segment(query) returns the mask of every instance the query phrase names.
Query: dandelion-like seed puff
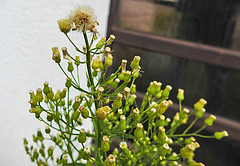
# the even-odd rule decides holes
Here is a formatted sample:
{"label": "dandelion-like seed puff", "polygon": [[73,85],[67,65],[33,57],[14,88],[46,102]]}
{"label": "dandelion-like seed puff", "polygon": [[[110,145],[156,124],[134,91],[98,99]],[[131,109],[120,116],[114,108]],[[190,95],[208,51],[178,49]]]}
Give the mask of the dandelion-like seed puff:
{"label": "dandelion-like seed puff", "polygon": [[87,6],[79,6],[73,11],[72,11],[68,18],[68,20],[72,28],[72,30],[76,30],[84,32],[88,31],[88,30],[96,34],[97,33],[96,27],[98,24],[96,17],[94,13],[94,11],[91,7]]}

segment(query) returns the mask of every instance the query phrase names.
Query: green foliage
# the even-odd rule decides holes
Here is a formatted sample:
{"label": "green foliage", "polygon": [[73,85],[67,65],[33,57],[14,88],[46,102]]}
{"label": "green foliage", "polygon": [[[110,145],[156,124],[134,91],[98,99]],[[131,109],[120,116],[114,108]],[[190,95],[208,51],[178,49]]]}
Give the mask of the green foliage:
{"label": "green foliage", "polygon": [[[177,97],[179,101],[179,110],[172,120],[164,115],[168,108],[173,105],[172,101],[168,99],[172,87],[168,85],[163,89],[160,82],[154,81],[150,83],[144,98],[140,105],[136,103],[136,86],[134,83],[138,76],[141,69],[140,64],[140,57],[136,56],[130,64],[131,70],[127,70],[127,61],[123,60],[116,72],[106,77],[107,68],[111,66],[113,57],[109,46],[115,38],[112,34],[109,39],[101,38],[94,48],[97,31],[93,23],[94,19],[88,17],[93,17],[86,7],[80,7],[74,13],[79,16],[71,16],[72,22],[67,19],[59,20],[58,22],[60,29],[67,38],[73,45],[76,51],[85,57],[86,61],[81,61],[78,54],[75,59],[67,51],[66,47],[62,48],[63,59],[67,59],[68,67],[64,70],[61,64],[61,57],[58,47],[53,47],[53,53],[52,58],[60,68],[66,77],[66,82],[64,90],[58,90],[54,93],[53,88],[45,81],[43,89],[38,88],[36,92],[30,91],[30,98],[29,102],[31,106],[30,113],[35,114],[36,119],[46,124],[45,133],[38,129],[36,135],[33,135],[33,141],[35,145],[29,145],[28,141],[24,138],[24,145],[26,152],[30,157],[31,161],[40,166],[51,165],[103,165],[108,166],[123,165],[140,166],[147,165],[193,165],[200,166],[204,164],[198,163],[193,160],[195,150],[200,146],[194,137],[200,137],[221,139],[222,137],[227,136],[227,132],[217,132],[211,136],[204,136],[199,133],[207,126],[211,126],[216,118],[212,115],[206,120],[204,125],[199,130],[189,133],[190,130],[196,121],[201,118],[205,110],[204,107],[206,100],[202,99],[194,105],[195,111],[191,112],[186,108],[181,109],[181,103],[184,98],[183,90],[181,88]],[[72,41],[68,35],[70,26],[74,30],[78,30],[83,34],[85,45],[81,51]],[[79,67],[83,65],[86,66],[87,83],[88,88],[82,87],[80,81],[80,75],[85,73],[79,71]],[[82,126],[82,118],[91,120],[95,131],[86,131]],[[74,99],[70,99],[70,90],[79,92]],[[190,125],[186,125],[190,116],[196,116]],[[181,133],[175,131],[181,126],[185,126],[185,130]],[[51,142],[52,146],[45,147],[45,141]],[[93,139],[91,146],[86,143]],[[75,18],[78,22],[73,22]],[[81,21],[81,25],[77,24]],[[113,145],[117,142],[117,146]]]}

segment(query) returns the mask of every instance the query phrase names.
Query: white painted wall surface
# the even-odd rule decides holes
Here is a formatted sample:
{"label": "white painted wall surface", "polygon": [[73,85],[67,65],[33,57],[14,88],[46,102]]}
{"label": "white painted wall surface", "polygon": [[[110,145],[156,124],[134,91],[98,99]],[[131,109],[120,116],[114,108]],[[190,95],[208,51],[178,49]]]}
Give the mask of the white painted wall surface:
{"label": "white painted wall surface", "polygon": [[[42,87],[43,82],[48,81],[54,90],[63,88],[65,80],[57,65],[51,59],[51,47],[56,46],[61,47],[66,46],[70,48],[70,45],[64,35],[60,32],[56,21],[60,19],[65,18],[68,14],[75,6],[84,4],[92,6],[95,10],[100,24],[98,28],[101,36],[106,36],[107,20],[110,0],[0,0],[0,79],[0,166],[28,166],[33,165],[25,153],[23,146],[23,137],[32,138],[32,134],[36,132],[37,128],[43,126],[34,116],[28,112],[29,108],[28,99],[29,101],[29,90],[35,90],[39,87]],[[71,34],[75,41],[81,38],[79,35]],[[77,44],[82,45],[81,40]],[[74,50],[70,51],[74,55]]]}

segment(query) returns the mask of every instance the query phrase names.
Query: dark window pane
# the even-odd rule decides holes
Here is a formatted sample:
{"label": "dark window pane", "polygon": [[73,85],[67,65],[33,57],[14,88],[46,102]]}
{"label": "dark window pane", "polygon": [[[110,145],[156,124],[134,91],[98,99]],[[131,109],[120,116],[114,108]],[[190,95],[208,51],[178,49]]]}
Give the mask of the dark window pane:
{"label": "dark window pane", "polygon": [[138,91],[145,92],[150,82],[156,80],[162,82],[164,87],[168,84],[173,87],[171,99],[175,102],[177,102],[176,97],[178,88],[181,88],[185,90],[185,99],[182,104],[192,107],[194,103],[198,101],[200,98],[204,98],[208,101],[207,108],[206,106],[208,112],[223,116],[232,119],[236,120],[240,120],[240,109],[239,105],[240,101],[240,72],[198,62],[184,59],[177,57],[173,57],[133,48],[121,45],[114,45],[115,69],[119,66],[122,59],[127,59],[129,63],[135,55],[140,55],[142,59],[141,62],[141,66],[144,73],[142,73],[143,77],[138,78],[136,83]]}
{"label": "dark window pane", "polygon": [[119,27],[139,31],[157,34],[162,36],[180,39],[226,48],[228,48],[239,51],[240,49],[240,2],[236,0],[154,0],[145,1],[141,0],[122,0],[119,6]]}

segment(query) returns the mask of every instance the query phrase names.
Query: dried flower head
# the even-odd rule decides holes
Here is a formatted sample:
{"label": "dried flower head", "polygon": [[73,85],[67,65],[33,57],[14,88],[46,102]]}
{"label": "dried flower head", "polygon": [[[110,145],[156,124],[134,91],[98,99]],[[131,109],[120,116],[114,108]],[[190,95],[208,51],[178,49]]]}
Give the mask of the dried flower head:
{"label": "dried flower head", "polygon": [[72,30],[76,30],[85,32],[89,30],[90,31],[96,34],[97,33],[96,27],[98,24],[97,19],[96,21],[96,16],[94,15],[94,11],[91,7],[87,6],[79,6],[70,14],[68,19],[70,24],[72,28]]}

